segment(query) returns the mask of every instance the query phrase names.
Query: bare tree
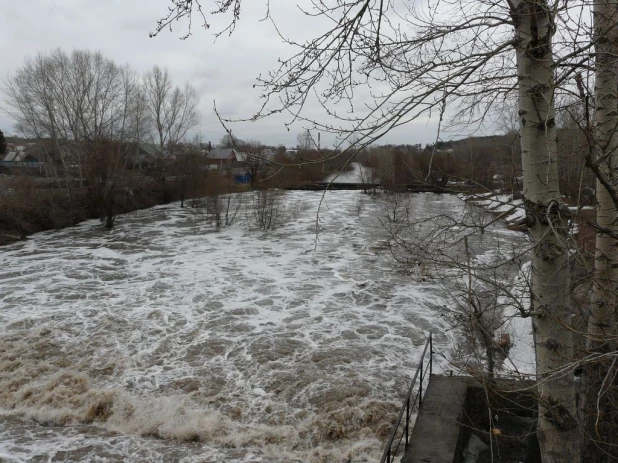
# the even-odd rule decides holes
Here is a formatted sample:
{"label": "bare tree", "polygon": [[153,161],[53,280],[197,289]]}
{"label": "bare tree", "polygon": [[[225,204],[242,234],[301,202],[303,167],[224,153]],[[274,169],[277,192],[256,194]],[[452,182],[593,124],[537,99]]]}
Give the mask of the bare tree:
{"label": "bare tree", "polygon": [[109,229],[113,227],[116,214],[121,206],[125,206],[130,194],[132,171],[127,169],[133,153],[133,147],[139,144],[140,129],[143,124],[143,115],[141,97],[137,76],[127,67],[119,69],[120,77],[114,126],[109,133],[95,136],[88,146],[88,158],[83,164],[87,172],[88,184],[99,207],[99,214],[105,222],[105,227]]}
{"label": "bare tree", "polygon": [[308,151],[315,148],[317,145],[313,141],[310,130],[308,129],[297,135],[297,149],[300,150]]}
{"label": "bare tree", "polygon": [[84,167],[85,174],[88,181],[89,195],[102,221],[107,229],[113,228],[117,212],[121,208],[128,197],[127,191],[131,186],[130,178],[131,172],[126,169],[130,146],[114,140],[98,138],[88,147],[89,155]]}
{"label": "bare tree", "polygon": [[236,219],[242,205],[242,196],[234,193],[218,193],[218,192],[206,198],[206,208],[207,212],[215,226],[219,227],[223,225],[227,226],[231,226]]}
{"label": "bare tree", "polygon": [[[110,169],[117,173],[125,168],[125,157],[129,145],[135,146],[139,136],[139,129],[143,124],[143,112],[140,107],[137,77],[126,67],[121,67],[97,52],[75,50],[69,55],[59,49],[46,54],[42,53],[27,60],[5,84],[10,113],[16,122],[20,134],[39,140],[41,148],[46,155],[48,169],[56,180],[58,187],[67,192],[69,198],[70,222],[76,222],[79,199],[86,182],[94,182],[91,166],[95,164],[101,166],[102,156],[110,156],[105,162],[105,172],[96,179],[115,182],[116,174],[112,174]],[[107,196],[119,190],[108,185],[102,188],[96,187],[90,190],[100,192],[105,191]],[[114,141],[114,149],[102,153],[103,146],[111,147],[107,141]],[[106,223],[110,227],[114,220],[109,219]],[[122,152],[123,161],[116,158]],[[111,209],[106,212],[113,215]]]}
{"label": "bare tree", "polygon": [[218,145],[221,148],[237,148],[245,143],[244,140],[241,140],[231,133],[226,133],[221,139]]}
{"label": "bare tree", "polygon": [[[76,203],[74,196],[74,190],[70,182],[68,153],[66,147],[70,129],[62,125],[62,119],[55,118],[56,110],[54,80],[53,74],[56,69],[54,56],[62,52],[57,51],[50,55],[39,54],[34,58],[27,59],[22,67],[17,69],[16,74],[5,83],[5,91],[9,108],[8,112],[15,122],[17,132],[27,137],[52,140],[51,146],[47,144],[43,146],[47,159],[47,164],[60,188],[65,187],[69,198],[70,222],[74,224]],[[60,163],[60,170],[56,167]]]}
{"label": "bare tree", "polygon": [[162,158],[166,148],[171,148],[180,142],[190,129],[194,128],[199,122],[199,116],[197,109],[199,102],[199,97],[196,90],[187,82],[183,89],[173,85],[168,69],[162,69],[158,66],[154,66],[152,70],[148,71],[144,76],[144,86],[143,90],[147,110],[153,131],[152,137]]}
{"label": "bare tree", "polygon": [[180,198],[180,207],[183,208],[188,194],[193,193],[194,196],[198,194],[195,187],[198,179],[204,175],[206,166],[203,162],[203,157],[198,149],[199,143],[197,136],[193,143],[184,149],[182,153],[177,153],[175,161],[172,167],[172,173],[176,181]]}
{"label": "bare tree", "polygon": [[409,204],[410,198],[407,192],[399,190],[388,190],[382,195],[383,208],[386,215],[385,219],[387,224],[395,224],[408,221],[410,213],[410,209]]}
{"label": "bare tree", "polygon": [[253,192],[253,218],[255,223],[260,230],[266,231],[273,230],[280,225],[281,215],[283,211],[282,199],[283,193],[281,190],[271,189],[260,189]]}

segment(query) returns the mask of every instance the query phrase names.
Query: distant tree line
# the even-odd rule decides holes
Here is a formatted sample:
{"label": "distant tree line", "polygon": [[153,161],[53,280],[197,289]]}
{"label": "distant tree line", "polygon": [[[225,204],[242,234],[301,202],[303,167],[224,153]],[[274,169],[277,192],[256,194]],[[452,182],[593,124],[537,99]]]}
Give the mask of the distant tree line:
{"label": "distant tree line", "polygon": [[[358,157],[364,165],[374,169],[374,181],[379,181],[388,188],[400,188],[417,183],[446,186],[447,182],[452,186],[458,184],[458,188],[469,191],[505,188],[518,195],[522,188],[521,152],[518,132],[509,130],[506,134],[481,137],[471,137],[458,140],[441,141],[421,147],[417,144],[370,146],[362,150]],[[588,141],[577,125],[564,119],[557,132],[559,172],[563,194],[575,201],[579,200],[581,204],[591,204],[594,200],[592,192],[594,188],[595,180],[593,173],[586,167],[584,157],[580,154],[587,150]]]}

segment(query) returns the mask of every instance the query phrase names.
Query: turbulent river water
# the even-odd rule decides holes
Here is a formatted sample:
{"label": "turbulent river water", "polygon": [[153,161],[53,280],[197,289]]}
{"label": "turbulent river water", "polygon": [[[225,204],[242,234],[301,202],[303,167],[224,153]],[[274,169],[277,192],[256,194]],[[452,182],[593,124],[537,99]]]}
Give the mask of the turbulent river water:
{"label": "turbulent river water", "polygon": [[[0,461],[257,462],[366,462],[379,460],[381,450],[429,332],[433,330],[437,349],[447,353],[451,345],[448,325],[441,317],[442,294],[436,285],[401,272],[383,244],[388,236],[379,219],[383,217],[382,200],[354,191],[285,193],[281,225],[272,232],[253,230],[242,210],[235,224],[218,230],[195,210],[172,204],[120,216],[113,231],[104,231],[96,220],[68,229],[37,234],[0,251]],[[413,199],[415,214],[461,211],[464,205],[456,196],[417,193]]]}

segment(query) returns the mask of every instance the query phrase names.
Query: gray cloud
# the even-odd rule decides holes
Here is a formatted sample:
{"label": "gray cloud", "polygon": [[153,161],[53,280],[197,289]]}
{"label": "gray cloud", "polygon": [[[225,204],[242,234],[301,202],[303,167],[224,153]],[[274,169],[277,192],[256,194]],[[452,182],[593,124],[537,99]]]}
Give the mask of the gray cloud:
{"label": "gray cloud", "polygon": [[[202,122],[196,132],[201,134],[204,141],[217,142],[225,133],[212,111],[214,99],[223,117],[244,118],[251,117],[260,107],[259,89],[253,88],[257,76],[266,73],[277,66],[277,58],[289,56],[292,50],[281,41],[268,21],[260,21],[265,12],[265,1],[244,1],[240,24],[232,36],[223,36],[215,40],[213,33],[226,26],[227,17],[213,17],[211,30],[202,29],[196,15],[193,35],[186,40],[178,40],[187,31],[183,24],[175,24],[171,33],[164,30],[157,38],[149,38],[149,32],[155,28],[156,20],[167,11],[168,0],[29,0],[5,2],[0,20],[0,54],[2,61],[0,76],[6,79],[21,65],[26,57],[57,48],[69,51],[76,48],[100,51],[120,64],[127,63],[140,74],[157,64],[168,68],[175,82],[180,85],[187,81],[197,88],[201,97],[200,107]],[[257,139],[269,144],[296,145],[296,136],[305,125],[297,123],[288,131],[285,126],[290,117],[280,115],[253,123],[240,123],[232,126],[237,137]],[[305,17],[291,1],[281,5],[271,5],[273,15],[283,33],[300,40],[312,37],[325,29],[326,22]],[[424,120],[409,124],[382,139],[383,143],[429,143],[435,138],[435,123]],[[7,134],[14,133],[13,124],[6,112],[0,108],[0,128]],[[305,110],[313,117],[325,117],[318,106],[311,104]],[[333,143],[335,137],[322,136],[326,144]],[[367,91],[363,97],[370,101],[370,96]]]}

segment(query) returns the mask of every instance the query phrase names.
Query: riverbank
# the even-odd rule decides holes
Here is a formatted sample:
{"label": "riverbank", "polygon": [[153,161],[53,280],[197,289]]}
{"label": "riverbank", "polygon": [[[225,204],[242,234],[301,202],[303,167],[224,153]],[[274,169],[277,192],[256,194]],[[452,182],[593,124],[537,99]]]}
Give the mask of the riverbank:
{"label": "riverbank", "polygon": [[466,195],[468,194],[460,194],[459,196],[462,200],[472,203],[477,206],[482,208],[505,222],[509,229],[517,231],[525,231],[525,227],[522,226],[521,221],[525,216],[525,211],[522,199],[516,197],[512,194],[507,194],[496,191],[486,193]]}
{"label": "riverbank", "polygon": [[[522,223],[525,216],[525,210],[523,200],[520,195],[508,194],[496,191],[486,193],[469,195],[463,194],[458,195],[462,200],[472,203],[504,221],[509,229],[517,231],[526,231],[526,226]],[[577,237],[578,241],[583,240],[587,242],[590,234],[595,231],[587,225],[595,220],[596,210],[594,206],[579,206],[567,198],[562,198],[568,207],[572,215],[570,219],[571,225],[571,234]]]}

